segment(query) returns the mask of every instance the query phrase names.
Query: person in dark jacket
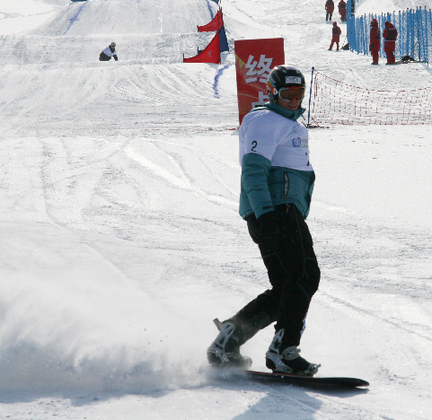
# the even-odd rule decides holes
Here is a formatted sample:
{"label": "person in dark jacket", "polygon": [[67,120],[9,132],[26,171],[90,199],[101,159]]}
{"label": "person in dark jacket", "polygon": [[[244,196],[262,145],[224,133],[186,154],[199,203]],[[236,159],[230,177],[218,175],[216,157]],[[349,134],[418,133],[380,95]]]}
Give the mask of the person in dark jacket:
{"label": "person in dark jacket", "polygon": [[370,26],[371,26],[370,33],[370,40],[369,51],[371,51],[372,58],[373,60],[371,64],[374,65],[378,65],[379,63],[380,40],[381,37],[379,28],[378,23],[376,19],[372,19]]}
{"label": "person in dark jacket", "polygon": [[334,9],[334,4],[333,0],[327,0],[325,5],[326,15],[326,21],[327,21],[331,22],[332,18],[332,16]]}
{"label": "person in dark jacket", "polygon": [[100,53],[99,60],[102,61],[108,61],[112,59],[110,58],[114,58],[115,61],[118,61],[118,58],[116,50],[115,51],[116,44],[117,43],[113,42],[111,44]]}
{"label": "person in dark jacket", "polygon": [[384,43],[384,51],[387,57],[387,64],[395,64],[395,56],[394,54],[396,45],[396,41],[398,34],[397,30],[393,24],[386,20],[385,25],[385,29],[383,33]]}
{"label": "person in dark jacket", "polygon": [[347,5],[345,1],[344,0],[340,0],[338,7],[342,22],[346,22],[346,13]]}
{"label": "person in dark jacket", "polygon": [[336,43],[337,48],[337,52],[339,49],[339,43],[340,39],[341,31],[340,27],[337,24],[337,22],[333,22],[332,33],[332,38],[329,50],[332,50],[334,43]]}
{"label": "person in dark jacket", "polygon": [[304,75],[293,66],[279,65],[270,72],[267,82],[269,101],[264,106],[255,108],[244,117],[239,132],[239,144],[241,171],[240,214],[246,222],[251,238],[258,246],[272,287],[258,296],[232,317],[222,322],[214,320],[220,332],[207,351],[207,357],[210,364],[215,366],[249,368],[251,359],[240,354],[240,347],[260,330],[275,322],[275,334],[266,354],[266,366],[273,371],[311,376],[318,371],[319,365],[310,363],[300,356],[298,347],[305,325],[305,320],[311,300],[319,285],[320,271],[313,247],[313,241],[305,220],[309,211],[315,176],[309,157],[307,128],[296,120],[306,111],[301,106],[306,87]]}

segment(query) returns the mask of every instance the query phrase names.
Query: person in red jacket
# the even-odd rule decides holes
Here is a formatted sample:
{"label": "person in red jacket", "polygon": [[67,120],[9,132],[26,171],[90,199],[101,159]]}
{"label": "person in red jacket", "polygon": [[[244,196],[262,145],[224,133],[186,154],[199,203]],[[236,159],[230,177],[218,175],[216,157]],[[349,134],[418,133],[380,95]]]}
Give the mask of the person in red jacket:
{"label": "person in red jacket", "polygon": [[339,43],[340,39],[341,31],[340,27],[337,24],[337,22],[333,22],[332,33],[332,38],[329,50],[332,50],[334,43],[336,43],[337,48],[337,52],[339,49]]}
{"label": "person in red jacket", "polygon": [[344,22],[346,22],[346,9],[347,5],[345,1],[344,0],[340,0],[339,5],[338,3],[339,12],[341,17],[341,21]]}
{"label": "person in red jacket", "polygon": [[370,40],[369,51],[371,51],[372,58],[373,60],[372,65],[378,65],[379,57],[380,44],[380,40],[381,36],[377,20],[376,19],[372,19],[370,26],[371,26],[370,33]]}
{"label": "person in red jacket", "polygon": [[332,14],[334,10],[334,4],[333,0],[327,0],[325,5],[326,15],[326,21],[331,21],[332,19]]}
{"label": "person in red jacket", "polygon": [[397,30],[391,22],[387,21],[385,23],[385,29],[383,33],[383,37],[385,41],[384,44],[384,51],[387,57],[387,64],[395,64],[395,58],[394,54],[396,45],[396,41],[398,34]]}

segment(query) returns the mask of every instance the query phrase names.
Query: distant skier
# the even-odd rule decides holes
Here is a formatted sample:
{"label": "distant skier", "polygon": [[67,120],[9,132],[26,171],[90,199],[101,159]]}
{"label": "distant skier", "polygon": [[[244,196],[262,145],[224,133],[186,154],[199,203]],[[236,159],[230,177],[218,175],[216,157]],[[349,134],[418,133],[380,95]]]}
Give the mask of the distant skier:
{"label": "distant skier", "polygon": [[370,26],[371,26],[370,33],[370,40],[369,51],[371,51],[372,58],[373,60],[372,65],[378,65],[379,59],[380,43],[380,39],[381,37],[379,28],[378,23],[376,19],[372,19]]}
{"label": "distant skier", "polygon": [[342,22],[346,22],[346,11],[347,5],[345,1],[344,0],[340,0],[338,7]]}
{"label": "distant skier", "polygon": [[118,61],[118,58],[117,53],[115,49],[116,45],[115,42],[112,42],[108,47],[103,50],[100,54],[99,60],[102,61],[108,61],[112,58],[114,58],[115,61]]}
{"label": "distant skier", "polygon": [[337,22],[333,22],[332,33],[332,38],[329,50],[332,50],[334,43],[336,43],[337,48],[337,52],[339,49],[339,44],[341,32],[342,32],[340,28],[337,24]]}
{"label": "distant skier", "polygon": [[385,41],[384,44],[384,51],[387,57],[387,64],[395,64],[395,58],[394,53],[396,45],[396,39],[398,35],[397,30],[393,24],[386,20],[385,25],[385,29],[383,33],[383,37]]}
{"label": "distant skier", "polygon": [[325,5],[326,15],[326,21],[327,21],[331,22],[332,18],[332,16],[334,9],[334,4],[333,0],[327,0]]}

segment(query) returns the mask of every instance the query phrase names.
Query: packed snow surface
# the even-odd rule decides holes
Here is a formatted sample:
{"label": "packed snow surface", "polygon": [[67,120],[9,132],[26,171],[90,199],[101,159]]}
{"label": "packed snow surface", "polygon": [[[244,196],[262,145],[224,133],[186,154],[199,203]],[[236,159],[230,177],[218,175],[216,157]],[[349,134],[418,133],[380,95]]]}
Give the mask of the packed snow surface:
{"label": "packed snow surface", "polygon": [[[198,33],[196,27],[208,23],[217,11],[217,3],[209,0],[90,0],[82,3],[65,0],[0,0],[0,419],[156,419],[428,420],[432,411],[432,235],[430,163],[432,159],[431,126],[335,126],[310,130],[311,159],[317,178],[309,220],[322,273],[321,285],[311,304],[301,348],[306,359],[322,364],[318,376],[356,376],[370,381],[369,390],[344,392],[242,382],[221,382],[209,373],[205,352],[217,332],[211,319],[229,317],[268,286],[265,268],[238,212],[239,174],[234,39],[284,37],[286,62],[301,68],[309,83],[312,67],[335,79],[361,88],[407,90],[432,87],[432,71],[424,64],[370,66],[371,58],[348,51],[328,51],[332,27],[325,22],[324,0],[221,0],[231,53],[222,55],[222,64],[182,64],[182,55],[192,56],[209,43],[214,33]],[[359,0],[357,13],[379,13],[432,4],[432,0]],[[247,343],[241,351],[253,358],[255,368],[264,370],[264,355],[275,330],[270,326]],[[115,40],[120,61],[98,62],[99,52]],[[347,32],[342,22],[342,42]]]}

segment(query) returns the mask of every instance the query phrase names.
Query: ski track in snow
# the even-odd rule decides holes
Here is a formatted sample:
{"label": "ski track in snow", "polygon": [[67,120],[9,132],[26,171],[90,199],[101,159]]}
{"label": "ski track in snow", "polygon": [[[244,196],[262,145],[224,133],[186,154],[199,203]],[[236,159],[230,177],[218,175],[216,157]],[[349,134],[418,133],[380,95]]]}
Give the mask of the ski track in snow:
{"label": "ski track in snow", "polygon": [[[312,303],[302,344],[302,356],[322,364],[319,375],[359,376],[372,382],[369,391],[314,391],[295,387],[218,381],[208,371],[204,351],[216,334],[212,318],[225,319],[268,287],[265,269],[238,213],[239,178],[234,39],[284,37],[286,61],[301,68],[309,84],[312,67],[339,81],[363,88],[409,90],[432,86],[431,69],[423,64],[370,67],[370,58],[347,51],[327,52],[332,26],[325,23],[324,3],[313,0],[291,1],[222,0],[224,19],[231,54],[223,54],[223,65],[182,64],[182,55],[191,56],[208,44],[214,33],[197,33],[196,26],[207,23],[218,7],[210,0],[90,0],[85,3],[56,0],[4,0],[0,7],[0,91],[0,194],[0,391],[0,418],[41,420],[54,416],[61,419],[137,419],[145,417],[192,419],[424,420],[430,417],[432,372],[431,249],[432,238],[429,206],[432,196],[428,175],[432,152],[430,127],[334,127],[310,130],[312,163],[318,174],[309,222],[322,271],[321,286]],[[264,354],[274,332],[270,327],[246,344],[242,352],[251,356],[257,369],[264,369]],[[356,5],[361,13],[420,6],[431,1],[417,0],[377,2],[364,0]],[[118,45],[119,62],[98,63],[98,55],[113,39]],[[341,23],[343,44],[347,29]]]}

